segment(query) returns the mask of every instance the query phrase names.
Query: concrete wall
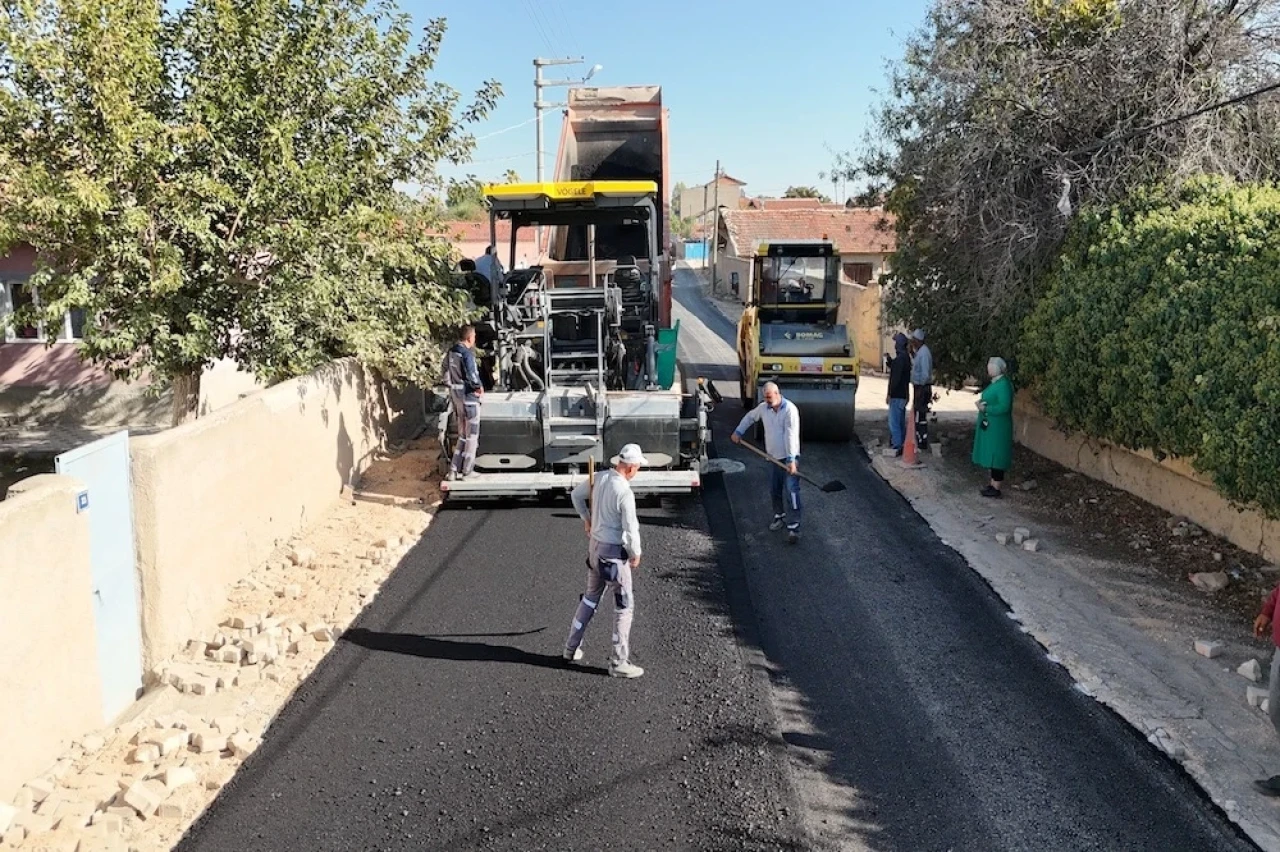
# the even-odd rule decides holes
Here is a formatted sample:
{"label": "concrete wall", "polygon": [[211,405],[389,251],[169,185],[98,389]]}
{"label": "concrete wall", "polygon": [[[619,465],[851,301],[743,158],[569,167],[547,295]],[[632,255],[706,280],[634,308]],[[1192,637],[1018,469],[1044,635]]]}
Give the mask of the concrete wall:
{"label": "concrete wall", "polygon": [[386,387],[357,363],[345,359],[307,376],[266,389],[181,427],[134,440],[132,444],[137,549],[143,610],[144,667],[148,668],[178,650],[199,631],[210,626],[229,586],[270,553],[276,542],[324,516],[341,495],[353,472],[361,473],[388,431],[406,417],[420,416],[421,398],[407,393],[399,412]]}
{"label": "concrete wall", "polygon": [[1236,509],[1206,480],[1195,473],[1184,460],[1157,461],[1150,453],[1132,451],[1080,435],[1061,432],[1031,401],[1020,399],[1016,402],[1014,419],[1016,440],[1036,453],[1083,474],[1129,492],[1143,500],[1183,517],[1247,550],[1273,562],[1280,562],[1280,521],[1268,521],[1259,511]]}
{"label": "concrete wall", "polygon": [[717,291],[730,294],[731,290],[732,273],[737,272],[739,279],[739,289],[737,295],[738,300],[745,304],[751,299],[753,285],[752,276],[752,261],[727,254],[721,254],[716,261],[716,273],[718,281]]}
{"label": "concrete wall", "polygon": [[0,502],[0,635],[0,770],[0,801],[9,801],[21,784],[44,770],[72,740],[103,725],[90,566],[88,515],[76,513],[76,495],[82,488],[73,478],[43,475],[24,480],[10,489],[10,498]]}

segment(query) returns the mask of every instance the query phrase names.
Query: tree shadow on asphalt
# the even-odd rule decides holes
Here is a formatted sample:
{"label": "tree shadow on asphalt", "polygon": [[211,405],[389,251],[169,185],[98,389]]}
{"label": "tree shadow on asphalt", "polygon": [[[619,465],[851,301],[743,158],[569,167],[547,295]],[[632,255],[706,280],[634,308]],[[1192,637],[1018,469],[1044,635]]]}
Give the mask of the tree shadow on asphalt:
{"label": "tree shadow on asphalt", "polygon": [[559,656],[534,653],[511,646],[452,640],[412,634],[379,632],[361,628],[353,628],[342,635],[341,641],[352,643],[368,650],[388,652],[421,658],[465,662],[491,662],[520,664],[553,669],[572,670],[594,675],[607,674],[604,669],[571,664]]}

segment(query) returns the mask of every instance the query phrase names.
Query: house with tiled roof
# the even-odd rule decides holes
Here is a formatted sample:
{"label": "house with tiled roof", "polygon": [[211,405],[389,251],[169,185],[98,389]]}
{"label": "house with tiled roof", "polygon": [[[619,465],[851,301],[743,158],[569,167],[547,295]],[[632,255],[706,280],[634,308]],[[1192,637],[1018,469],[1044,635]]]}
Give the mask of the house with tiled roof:
{"label": "house with tiled roof", "polygon": [[[451,242],[460,259],[464,258],[475,259],[483,255],[491,241],[490,224],[487,218],[479,221],[448,221],[443,223],[436,233]],[[516,262],[514,267],[510,261],[511,247],[511,224],[509,220],[498,220],[496,224],[497,238],[496,250],[504,269],[518,268],[534,263],[539,257],[536,241],[536,230],[532,228],[517,229]]]}
{"label": "house with tiled roof", "polygon": [[896,244],[893,218],[881,208],[848,208],[822,205],[796,209],[729,209],[721,210],[718,247],[717,279],[731,286],[737,280],[737,293],[745,304],[753,297],[752,259],[756,244],[773,240],[828,239],[835,244],[841,259],[841,319],[849,325],[856,339],[860,361],[879,370],[885,353],[892,351],[890,331],[882,316],[880,279],[888,269]]}

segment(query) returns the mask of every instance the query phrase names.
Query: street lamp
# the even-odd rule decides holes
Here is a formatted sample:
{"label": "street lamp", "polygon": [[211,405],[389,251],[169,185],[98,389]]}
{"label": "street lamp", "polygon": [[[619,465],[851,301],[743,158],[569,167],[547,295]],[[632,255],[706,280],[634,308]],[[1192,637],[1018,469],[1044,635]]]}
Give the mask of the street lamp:
{"label": "street lamp", "polygon": [[[535,71],[534,81],[535,91],[536,147],[536,179],[540,184],[543,180],[543,125],[542,116],[544,110],[566,106],[566,103],[550,103],[542,101],[542,92],[544,88],[572,86],[587,82],[599,71],[604,69],[602,65],[596,63],[581,80],[543,80],[542,69],[548,66],[571,65],[584,63],[583,57],[558,59],[538,58],[533,59]],[[537,226],[536,233],[538,251],[542,252],[542,233],[541,226]]]}

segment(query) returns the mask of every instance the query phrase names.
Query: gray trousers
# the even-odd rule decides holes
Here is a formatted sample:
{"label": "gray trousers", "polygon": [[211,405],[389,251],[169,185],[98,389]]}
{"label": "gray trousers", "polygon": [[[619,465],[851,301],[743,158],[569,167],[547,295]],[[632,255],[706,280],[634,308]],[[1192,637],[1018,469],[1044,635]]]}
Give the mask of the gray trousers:
{"label": "gray trousers", "polygon": [[457,431],[457,443],[452,463],[452,469],[460,475],[469,475],[474,467],[477,453],[480,422],[480,404],[478,399],[468,398],[460,389],[451,389],[451,398]]}
{"label": "gray trousers", "polygon": [[588,568],[586,590],[581,597],[574,616],[565,648],[570,655],[580,647],[586,631],[606,592],[612,588],[615,597],[612,665],[619,665],[629,661],[629,636],[635,608],[630,565],[626,559],[616,558],[619,553],[619,546],[603,544],[590,539],[587,562]]}
{"label": "gray trousers", "polygon": [[1269,681],[1268,714],[1278,734],[1280,734],[1280,648],[1277,648],[1273,654],[1271,663]]}

